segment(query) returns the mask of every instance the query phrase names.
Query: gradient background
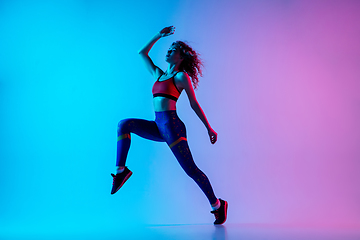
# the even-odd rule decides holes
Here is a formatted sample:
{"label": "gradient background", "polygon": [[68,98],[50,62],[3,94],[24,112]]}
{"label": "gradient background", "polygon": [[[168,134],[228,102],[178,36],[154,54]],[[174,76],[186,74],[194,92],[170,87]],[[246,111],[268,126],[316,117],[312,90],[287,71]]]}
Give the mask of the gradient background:
{"label": "gradient background", "polygon": [[116,155],[117,124],[121,119],[132,117],[154,120],[151,90],[154,79],[146,70],[136,52],[155,34],[166,26],[175,25],[175,35],[160,39],[150,52],[150,56],[159,68],[166,69],[165,54],[171,43],[177,40],[187,40],[201,55],[205,63],[204,75],[196,92],[198,100],[214,130],[218,132],[218,143],[211,145],[206,129],[190,107],[186,94],[182,94],[178,102],[178,114],[187,126],[189,144],[196,163],[208,175],[217,196],[229,202],[228,223],[249,223],[353,225],[360,224],[360,93],[360,1],[293,1],[289,0],[267,1],[165,1],[87,1],[83,0],[27,1],[8,0],[0,2],[0,144],[0,232],[3,236],[63,232],[109,231],[132,226],[162,224],[212,223],[213,219],[207,199],[193,181],[185,175],[165,143],[150,142],[133,134],[127,165],[135,173],[116,196],[110,195]]}

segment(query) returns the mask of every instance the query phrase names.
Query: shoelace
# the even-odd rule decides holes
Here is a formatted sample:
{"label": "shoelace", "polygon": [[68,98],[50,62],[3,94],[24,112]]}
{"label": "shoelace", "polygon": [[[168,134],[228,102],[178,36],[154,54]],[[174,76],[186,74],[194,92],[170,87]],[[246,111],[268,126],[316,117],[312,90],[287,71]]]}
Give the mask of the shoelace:
{"label": "shoelace", "polygon": [[116,176],[117,175],[111,174],[113,178],[113,186],[115,184]]}
{"label": "shoelace", "polygon": [[210,212],[214,214],[216,219],[217,219],[221,216],[220,215],[219,209],[217,210],[212,211]]}

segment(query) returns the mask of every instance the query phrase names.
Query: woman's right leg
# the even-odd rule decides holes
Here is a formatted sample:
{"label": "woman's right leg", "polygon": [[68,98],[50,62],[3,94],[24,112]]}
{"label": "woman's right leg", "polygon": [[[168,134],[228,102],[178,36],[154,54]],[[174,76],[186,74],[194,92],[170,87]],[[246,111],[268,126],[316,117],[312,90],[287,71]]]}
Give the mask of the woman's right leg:
{"label": "woman's right leg", "polygon": [[162,142],[166,141],[162,137],[156,124],[155,121],[151,121],[140,119],[131,118],[125,119],[120,121],[118,125],[117,151],[117,155],[116,166],[119,167],[125,167],[125,165],[131,141],[131,137],[130,133],[134,133],[143,138],[155,141]]}

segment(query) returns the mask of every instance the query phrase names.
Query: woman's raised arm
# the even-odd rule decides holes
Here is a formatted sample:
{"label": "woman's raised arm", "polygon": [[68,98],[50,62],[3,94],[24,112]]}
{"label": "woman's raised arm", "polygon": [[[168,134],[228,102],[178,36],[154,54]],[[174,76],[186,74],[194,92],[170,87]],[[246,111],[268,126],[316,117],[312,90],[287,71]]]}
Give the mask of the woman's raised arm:
{"label": "woman's raised arm", "polygon": [[144,45],[138,52],[146,67],[152,75],[156,78],[161,74],[162,74],[162,70],[155,65],[151,59],[148,54],[151,49],[156,42],[162,37],[168,36],[174,33],[175,29],[175,27],[171,26],[170,27],[166,27],[152,37],[149,42]]}

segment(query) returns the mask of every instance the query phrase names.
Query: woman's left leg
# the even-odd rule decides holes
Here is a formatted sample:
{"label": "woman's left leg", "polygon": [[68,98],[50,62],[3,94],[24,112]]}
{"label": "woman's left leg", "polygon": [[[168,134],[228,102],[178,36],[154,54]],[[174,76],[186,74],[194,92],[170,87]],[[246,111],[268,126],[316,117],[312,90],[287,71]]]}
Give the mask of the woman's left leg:
{"label": "woman's left leg", "polygon": [[186,139],[183,139],[177,143],[173,146],[172,145],[171,150],[175,156],[181,166],[189,177],[190,177],[194,180],[204,193],[208,199],[211,205],[212,205],[216,204],[218,200],[215,195],[212,187],[210,182],[208,178],[196,165],[194,161],[191,153]]}
{"label": "woman's left leg", "polygon": [[165,140],[181,166],[189,177],[190,177],[194,180],[204,193],[208,199],[211,205],[219,204],[219,201],[216,197],[213,190],[209,180],[205,174],[197,167],[194,161],[187,142],[186,135],[186,129],[184,124],[178,117],[175,111],[169,111],[157,113],[157,117],[155,121],[158,126],[160,132],[162,136]]}

